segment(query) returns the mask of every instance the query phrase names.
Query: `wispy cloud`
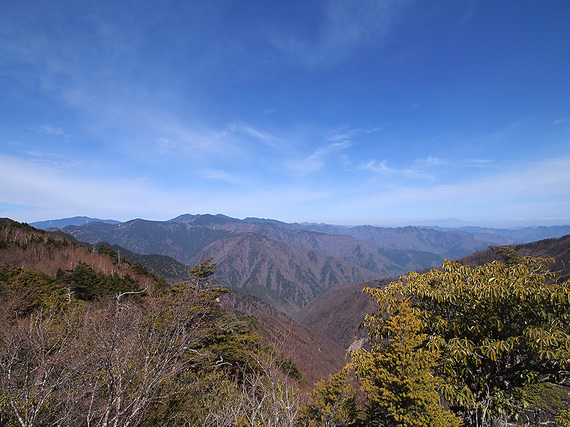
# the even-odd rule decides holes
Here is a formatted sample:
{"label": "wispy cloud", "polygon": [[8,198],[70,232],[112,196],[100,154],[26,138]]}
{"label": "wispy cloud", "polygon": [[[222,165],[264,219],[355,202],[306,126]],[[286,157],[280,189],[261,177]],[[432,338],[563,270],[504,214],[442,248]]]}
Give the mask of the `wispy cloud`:
{"label": "wispy cloud", "polygon": [[203,178],[215,180],[220,180],[227,181],[231,179],[231,175],[227,172],[223,170],[214,170],[203,173],[202,176]]}
{"label": "wispy cloud", "polygon": [[319,147],[311,154],[303,159],[294,162],[289,164],[289,167],[295,170],[302,175],[306,175],[315,172],[323,167],[331,157],[338,154],[345,149],[350,147],[352,145],[350,141],[342,141],[340,142],[336,142]]}
{"label": "wispy cloud", "polygon": [[363,171],[370,171],[374,173],[388,178],[399,179],[405,178],[413,180],[424,180],[435,181],[438,177],[451,176],[457,176],[457,171],[460,170],[464,173],[467,169],[474,170],[490,166],[494,163],[485,159],[451,159],[428,155],[427,157],[415,159],[403,167],[398,167],[390,166],[388,160],[377,161],[373,159],[362,163],[357,168]]}
{"label": "wispy cloud", "polygon": [[365,0],[354,2],[348,2],[341,0],[329,0],[323,14],[318,36],[311,40],[307,38],[274,32],[272,35],[271,40],[275,47],[288,55],[294,60],[311,67],[325,64],[333,64],[344,59],[353,48],[363,43],[380,45],[384,43],[388,34],[398,20],[402,9],[410,2],[390,0],[382,1]]}
{"label": "wispy cloud", "polygon": [[34,129],[35,132],[42,135],[55,136],[67,136],[62,128],[50,125],[44,125],[46,124],[43,125],[35,126]]}
{"label": "wispy cloud", "polygon": [[160,154],[165,154],[171,151],[171,144],[168,138],[164,137],[160,137],[157,141],[158,146],[158,150]]}
{"label": "wispy cloud", "polygon": [[348,125],[344,125],[330,131],[326,135],[324,139],[332,142],[352,140],[355,137],[359,135],[372,133],[377,132],[383,129],[387,125],[383,124],[383,125],[370,128],[354,128]]}
{"label": "wispy cloud", "polygon": [[231,127],[233,132],[239,133],[246,136],[251,137],[267,145],[271,146],[275,146],[276,137],[270,133],[266,131],[256,128],[250,125],[232,123],[227,127]]}
{"label": "wispy cloud", "polygon": [[140,117],[147,117],[147,120],[138,120],[137,123],[145,123],[145,129],[140,129],[141,133],[145,132],[160,135],[155,141],[158,153],[162,155],[173,155],[191,158],[204,158],[215,155],[220,158],[237,157],[243,157],[251,154],[251,149],[260,143],[267,147],[275,148],[280,140],[274,134],[250,125],[235,122],[231,122],[220,128],[214,129],[201,124],[181,124],[178,118],[169,117],[149,111]]}
{"label": "wispy cloud", "polygon": [[386,160],[379,162],[375,160],[371,160],[366,163],[362,163],[358,168],[358,169],[366,171],[371,171],[377,174],[389,177],[425,178],[430,177],[423,172],[416,166],[408,168],[399,168],[389,167]]}
{"label": "wispy cloud", "polygon": [[439,166],[446,165],[449,163],[448,162],[438,157],[437,157],[430,155],[425,158],[420,159],[416,159],[415,162],[417,165],[424,166]]}

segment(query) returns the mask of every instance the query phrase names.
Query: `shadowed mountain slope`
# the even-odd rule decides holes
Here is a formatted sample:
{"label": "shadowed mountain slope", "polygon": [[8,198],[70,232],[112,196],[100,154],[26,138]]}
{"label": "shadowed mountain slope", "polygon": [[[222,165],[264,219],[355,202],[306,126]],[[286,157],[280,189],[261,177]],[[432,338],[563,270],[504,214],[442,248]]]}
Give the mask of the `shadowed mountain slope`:
{"label": "shadowed mountain slope", "polygon": [[[358,329],[365,315],[375,310],[375,305],[369,296],[361,291],[366,286],[376,287],[385,286],[398,278],[394,277],[368,283],[345,285],[328,289],[312,301],[297,314],[296,320],[320,331],[346,348],[366,335],[364,331]],[[555,262],[550,269],[557,272],[561,280],[568,280],[570,276],[570,234],[559,238],[549,239],[523,244],[509,246],[521,254],[536,257],[553,257]],[[501,258],[497,251],[492,249],[487,249],[459,259],[459,263],[475,267]]]}
{"label": "shadowed mountain slope", "polygon": [[291,315],[325,289],[339,284],[369,281],[378,275],[374,273],[338,258],[324,255],[316,251],[298,247],[276,240],[251,233],[237,233],[208,245],[194,258],[193,262],[213,257],[217,265],[217,275],[233,287],[242,289],[246,292],[272,304],[284,313]]}
{"label": "shadowed mountain slope", "polygon": [[142,255],[156,254],[171,257],[185,265],[194,265],[211,257],[218,264],[217,275],[219,279],[234,288],[239,288],[275,306],[279,311],[292,315],[322,291],[332,286],[347,283],[358,283],[405,273],[416,268],[439,265],[443,259],[437,254],[413,250],[387,249],[372,243],[360,241],[350,236],[332,235],[286,227],[275,221],[238,220],[222,215],[184,215],[169,221],[149,221],[138,219],[115,225],[98,222],[93,222],[78,226],[68,226],[62,230],[79,240],[94,244],[104,241]]}
{"label": "shadowed mountain slope", "polygon": [[443,231],[427,228],[409,226],[405,227],[391,228],[368,226],[360,226],[347,228],[322,225],[301,226],[309,230],[345,235],[390,249],[424,251],[438,254],[445,258],[454,259],[488,247],[491,244],[507,244],[514,243],[514,240],[498,235],[485,235],[477,236],[457,230]]}

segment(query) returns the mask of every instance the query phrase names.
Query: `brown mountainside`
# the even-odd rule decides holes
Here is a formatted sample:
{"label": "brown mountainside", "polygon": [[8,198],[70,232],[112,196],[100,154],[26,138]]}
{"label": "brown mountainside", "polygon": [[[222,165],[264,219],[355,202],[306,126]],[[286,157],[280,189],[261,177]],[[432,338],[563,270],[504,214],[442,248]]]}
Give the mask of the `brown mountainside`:
{"label": "brown mountainside", "polygon": [[[329,289],[321,294],[299,312],[296,319],[301,322],[318,330],[347,348],[356,340],[365,336],[365,332],[358,329],[365,315],[373,311],[375,306],[370,297],[362,292],[363,286],[384,286],[398,278],[394,277],[363,284],[345,285]],[[568,280],[570,276],[570,234],[559,238],[547,239],[530,243],[513,245],[509,246],[521,254],[536,257],[553,257],[556,261],[550,270],[558,272],[561,280]],[[458,262],[472,267],[481,265],[500,258],[496,251],[489,248],[459,259]]]}
{"label": "brown mountainside", "polygon": [[150,284],[155,283],[155,279],[146,275],[141,275],[129,268],[128,264],[117,265],[110,257],[93,251],[85,246],[75,242],[60,233],[51,233],[36,229],[26,224],[22,224],[10,219],[0,219],[0,268],[18,267],[31,268],[54,277],[59,269],[64,270],[72,270],[82,263],[91,266],[95,272],[123,276],[127,274],[136,280],[142,289],[151,288]]}
{"label": "brown mountainside", "polygon": [[333,234],[298,229],[283,223],[266,222],[242,221],[219,215],[215,216],[204,215],[181,221],[187,224],[199,224],[206,227],[235,232],[248,232],[278,240],[298,247],[315,250],[325,255],[337,257],[379,274],[383,277],[389,277],[427,266],[437,266],[443,261],[442,257],[433,252],[420,251],[407,248],[386,248],[379,244],[357,239],[349,235]]}
{"label": "brown mountainside", "polygon": [[17,266],[33,268],[49,275],[54,276],[59,268],[63,270],[73,269],[81,262],[91,265],[96,271],[110,274],[118,270],[109,257],[101,255],[88,249],[84,246],[73,242],[59,235],[42,231],[9,219],[0,219],[0,266],[9,267]]}
{"label": "brown mountainside", "polygon": [[347,283],[363,282],[405,273],[416,268],[439,265],[442,257],[433,253],[383,248],[375,244],[359,241],[349,236],[333,235],[297,229],[292,226],[267,221],[239,220],[220,215],[185,215],[170,221],[148,221],[139,219],[118,224],[92,222],[79,226],[69,226],[62,229],[79,240],[93,244],[102,241],[118,245],[134,252],[145,255],[154,254],[169,256],[186,265],[194,265],[210,257],[218,264],[217,277],[231,287],[243,289],[273,305],[280,311],[292,315],[321,292],[331,286]]}
{"label": "brown mountainside", "polygon": [[336,233],[350,236],[360,240],[379,245],[385,248],[393,249],[422,251],[436,253],[446,258],[457,258],[485,248],[492,244],[507,244],[514,243],[514,240],[499,235],[466,233],[459,230],[445,231],[428,228],[410,226],[393,228],[368,226],[359,226],[347,228],[313,225],[306,228],[314,231],[325,230],[330,233]]}
{"label": "brown mountainside", "polygon": [[347,349],[354,343],[366,336],[366,332],[359,329],[365,314],[375,311],[375,305],[369,297],[361,292],[365,286],[380,286],[381,281],[344,285],[335,287],[327,290],[300,311],[295,320],[320,331]]}
{"label": "brown mountainside", "polygon": [[280,316],[275,316],[263,311],[256,311],[251,316],[253,329],[267,342],[274,343],[277,349],[296,363],[307,380],[308,386],[311,386],[320,379],[328,378],[329,374],[338,372],[346,364],[345,353],[345,348],[332,339],[324,335],[316,329],[293,321]]}
{"label": "brown mountainside", "polygon": [[233,287],[243,289],[247,292],[269,303],[288,315],[292,315],[325,289],[329,287],[342,284],[369,281],[379,275],[336,257],[326,256],[316,251],[298,247],[276,240],[251,233],[236,233],[224,239],[219,240],[209,245],[196,255],[193,262],[212,257],[218,264],[216,274],[220,279],[225,281]]}

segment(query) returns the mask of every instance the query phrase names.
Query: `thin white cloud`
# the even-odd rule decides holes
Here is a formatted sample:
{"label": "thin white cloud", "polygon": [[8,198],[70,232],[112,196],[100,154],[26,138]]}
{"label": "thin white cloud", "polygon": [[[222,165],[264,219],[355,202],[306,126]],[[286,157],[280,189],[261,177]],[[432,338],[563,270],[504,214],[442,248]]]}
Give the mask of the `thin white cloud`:
{"label": "thin white cloud", "polygon": [[160,135],[156,140],[156,149],[161,155],[174,154],[179,157],[184,157],[198,159],[214,155],[223,157],[230,155],[234,155],[237,147],[233,146],[229,137],[233,132],[231,127],[220,130],[213,130],[201,125],[195,125],[181,124],[175,119],[165,117],[158,112],[147,111],[140,114],[136,120],[137,125],[143,124],[144,128],[138,129],[144,137],[144,133]]}
{"label": "thin white cloud", "polygon": [[276,148],[280,139],[270,132],[246,124],[231,122],[219,129],[215,129],[199,124],[182,124],[176,119],[149,110],[141,113],[135,123],[144,124],[144,128],[139,129],[141,134],[148,133],[160,135],[156,140],[156,149],[160,155],[174,155],[194,159],[204,159],[213,157],[224,158],[240,158],[251,156],[251,148],[261,143],[265,146],[272,148]]}
{"label": "thin white cloud", "polygon": [[325,145],[318,148],[310,155],[301,160],[299,160],[289,164],[289,167],[304,175],[306,175],[316,171],[322,168],[332,156],[337,155],[343,150],[350,147],[352,145],[350,141],[342,141]]}
{"label": "thin white cloud", "polygon": [[276,138],[270,133],[253,127],[249,125],[239,124],[234,124],[234,131],[253,138],[262,142],[267,145],[274,147]]}
{"label": "thin white cloud", "polygon": [[324,139],[328,141],[335,142],[339,141],[352,140],[355,136],[377,132],[383,129],[386,126],[384,125],[371,128],[353,128],[347,125],[334,129],[328,132]]}
{"label": "thin white cloud", "polygon": [[398,175],[414,176],[419,175],[417,171],[411,168],[399,169],[389,167],[386,160],[379,162],[375,160],[371,160],[366,163],[362,163],[359,167],[360,170],[369,170],[373,172],[378,174],[391,176]]}
{"label": "thin white cloud", "polygon": [[420,159],[416,159],[415,162],[417,165],[426,166],[439,166],[446,165],[449,163],[448,162],[438,157],[437,157],[430,155],[425,158]]}
{"label": "thin white cloud", "polygon": [[54,136],[67,136],[62,128],[50,125],[40,125],[35,127],[34,126],[34,131],[39,134],[43,135]]}
{"label": "thin white cloud", "polygon": [[401,11],[410,2],[402,0],[387,0],[383,1],[365,0],[350,2],[339,0],[329,0],[326,4],[322,18],[322,22],[316,23],[321,28],[318,36],[313,41],[306,38],[274,32],[270,38],[275,47],[297,61],[311,67],[326,64],[333,64],[344,59],[352,49],[364,43],[382,45],[396,22],[398,22]]}
{"label": "thin white cloud", "polygon": [[366,206],[370,212],[375,212],[379,215],[395,214],[399,213],[408,217],[414,216],[418,219],[424,219],[432,214],[438,217],[459,217],[469,219],[506,219],[521,215],[527,218],[531,215],[537,218],[552,214],[564,216],[570,209],[570,157],[556,160],[521,165],[515,169],[465,182],[450,183],[442,185],[428,186],[398,186],[389,191],[362,194],[353,200],[353,205]]}
{"label": "thin white cloud", "polygon": [[203,174],[202,177],[207,179],[218,180],[222,180],[226,181],[230,180],[231,176],[228,172],[221,170],[216,170],[212,171],[209,171]]}
{"label": "thin white cloud", "polygon": [[158,145],[158,149],[160,153],[161,154],[165,154],[170,152],[171,150],[171,144],[168,138],[164,137],[160,137],[157,141]]}
{"label": "thin white cloud", "polygon": [[370,160],[366,162],[362,162],[358,167],[359,170],[372,172],[395,180],[405,178],[420,180],[425,181],[425,180],[434,181],[438,175],[446,175],[458,169],[487,167],[493,163],[485,159],[465,159],[455,160],[445,159],[431,155],[424,158],[419,158],[410,163],[408,167],[404,167],[398,168],[389,166],[387,160],[380,161],[374,160]]}

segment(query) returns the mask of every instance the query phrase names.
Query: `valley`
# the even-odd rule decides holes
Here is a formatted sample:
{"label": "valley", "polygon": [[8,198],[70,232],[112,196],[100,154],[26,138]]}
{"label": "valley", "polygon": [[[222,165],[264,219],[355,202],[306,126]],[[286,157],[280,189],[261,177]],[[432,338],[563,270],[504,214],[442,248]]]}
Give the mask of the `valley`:
{"label": "valley", "polygon": [[[171,283],[188,280],[190,267],[210,258],[216,263],[215,280],[222,286],[228,286],[234,291],[223,298],[228,307],[234,311],[254,316],[256,328],[267,340],[283,335],[283,324],[289,332],[285,348],[288,355],[298,362],[313,381],[337,370],[344,360],[344,352],[350,347],[357,348],[363,344],[366,332],[359,327],[365,315],[375,309],[373,301],[362,292],[363,286],[384,286],[411,270],[427,270],[441,265],[445,257],[456,254],[461,262],[476,266],[499,257],[488,246],[510,244],[525,253],[557,258],[557,266],[570,265],[570,256],[562,249],[570,246],[568,237],[543,243],[523,244],[530,236],[549,237],[570,231],[570,227],[540,227],[536,229],[502,230],[474,228],[443,230],[414,227],[388,228],[367,226],[343,227],[329,225],[289,224],[274,220],[251,218],[241,220],[221,215],[182,215],[168,221],[150,221],[139,219],[125,222],[72,219],[70,226],[64,220],[39,223],[50,230],[64,233],[90,245],[107,244],[130,262],[138,262]],[[328,349],[329,359],[323,360],[310,355],[314,347]],[[312,331],[310,345],[298,337],[308,334],[307,330]],[[537,252],[537,245],[549,248]]]}
{"label": "valley", "polygon": [[[60,280],[68,280],[92,269],[91,277],[98,279],[97,292],[113,292],[114,287],[122,292],[147,292],[192,283],[191,266],[210,260],[215,274],[207,278],[207,286],[213,289],[228,287],[232,292],[221,293],[217,300],[250,331],[257,333],[264,344],[273,346],[297,367],[303,380],[298,386],[305,395],[318,381],[338,372],[346,363],[346,351],[368,347],[367,331],[361,327],[364,317],[376,310],[376,304],[362,291],[365,287],[382,288],[410,271],[426,272],[433,268],[439,268],[447,255],[458,253],[458,263],[474,267],[502,258],[498,246],[508,242],[519,254],[554,258],[553,270],[563,279],[570,277],[570,234],[523,244],[525,236],[536,235],[537,231],[527,230],[518,232],[495,230],[448,231],[409,227],[392,229],[372,227],[347,228],[319,225],[284,224],[277,221],[251,219],[239,220],[219,215],[185,215],[169,221],[132,220],[124,223],[89,221],[76,225],[50,221],[46,231],[4,219],[0,236],[0,261],[5,277],[12,279],[14,272],[32,269]],[[565,227],[539,230],[545,237],[568,231]],[[96,294],[94,289],[80,291],[90,299]],[[76,284],[77,293],[86,284]],[[101,275],[110,275],[106,282]]]}
{"label": "valley", "polygon": [[[301,224],[254,218],[237,219],[222,215],[191,215],[187,214],[165,221],[152,221],[137,219],[121,223],[114,221],[91,221],[85,218],[71,219],[69,225],[63,220],[39,223],[44,227],[59,225],[58,229],[80,241],[95,245],[102,242],[120,247],[139,255],[168,256],[183,265],[191,266],[211,257],[217,264],[217,278],[228,286],[260,299],[290,317],[295,317],[303,307],[324,291],[335,286],[352,283],[359,283],[399,276],[413,270],[440,266],[445,258],[456,259],[487,248],[491,245],[524,243],[530,235],[552,237],[570,233],[570,227],[561,227],[519,230],[465,229],[443,230],[415,227],[388,228],[367,226],[346,227],[318,224]],[[173,281],[186,279],[180,265],[175,268],[172,263],[168,278]],[[182,272],[179,277],[174,271]]]}

